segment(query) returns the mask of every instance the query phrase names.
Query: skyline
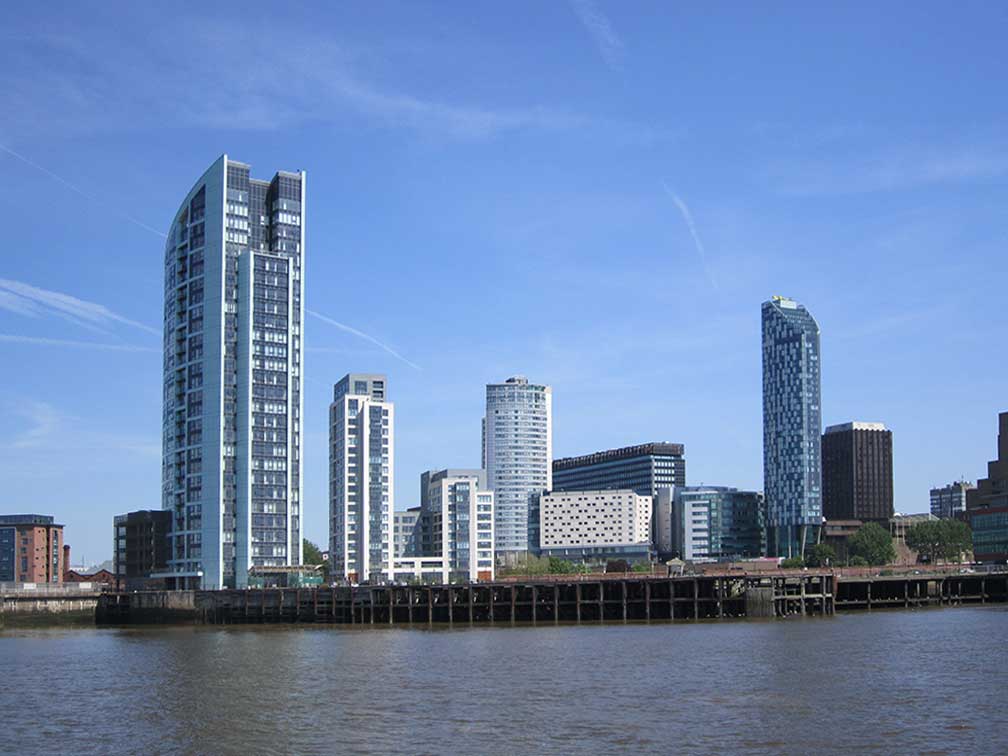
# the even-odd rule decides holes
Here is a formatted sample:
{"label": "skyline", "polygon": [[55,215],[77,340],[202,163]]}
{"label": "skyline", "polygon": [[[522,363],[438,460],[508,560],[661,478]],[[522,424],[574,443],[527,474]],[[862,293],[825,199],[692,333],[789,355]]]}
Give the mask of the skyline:
{"label": "skyline", "polygon": [[[703,14],[627,16],[611,3],[526,8],[543,28],[526,37],[510,13],[487,7],[427,16],[420,6],[340,9],[318,28],[345,27],[331,38],[310,30],[298,10],[277,25],[304,48],[287,58],[263,45],[247,55],[257,74],[281,67],[254,87],[235,72],[237,42],[199,46],[211,33],[158,24],[197,57],[169,68],[163,40],[144,56],[147,9],[21,9],[6,32],[1,81],[13,106],[0,125],[1,200],[14,222],[0,276],[0,359],[18,370],[5,372],[0,471],[9,498],[4,510],[49,512],[64,523],[76,557],[109,558],[112,515],[159,505],[161,234],[191,183],[222,152],[256,166],[304,168],[313,180],[306,284],[305,535],[320,545],[327,539],[326,411],[334,382],[348,372],[385,372],[396,388],[398,508],[416,505],[423,470],[478,466],[484,387],[518,373],[554,388],[554,458],[656,440],[686,444],[687,482],[762,490],[758,304],[777,293],[808,305],[822,328],[823,427],[856,420],[884,422],[893,431],[896,510],[927,512],[929,488],[983,476],[1003,398],[1004,355],[988,350],[1002,324],[1006,180],[1005,105],[983,95],[1003,54],[996,45],[1005,20],[993,10],[958,11],[959,27],[936,9],[884,8],[876,29],[857,28],[854,10],[795,9],[782,30],[790,49],[747,43],[743,20],[765,26],[768,15],[735,8],[736,26],[721,34]],[[949,47],[944,65],[925,60],[922,40],[939,28]],[[185,86],[196,72],[211,79],[215,102],[200,104]],[[383,271],[382,308],[366,284],[377,263]],[[260,27],[219,10],[248,42]],[[112,17],[125,40],[118,50],[102,28]],[[225,119],[229,90],[247,95]],[[894,79],[903,84],[895,103],[883,102]],[[265,104],[282,104],[277,123],[264,117]],[[834,37],[814,34],[827,19],[835,23]],[[677,104],[662,106],[654,92],[669,91]],[[905,21],[904,47],[888,42]],[[473,70],[459,71],[454,59],[464,53]],[[107,51],[101,60],[87,60],[92,45]],[[144,78],[164,84],[151,94]]]}

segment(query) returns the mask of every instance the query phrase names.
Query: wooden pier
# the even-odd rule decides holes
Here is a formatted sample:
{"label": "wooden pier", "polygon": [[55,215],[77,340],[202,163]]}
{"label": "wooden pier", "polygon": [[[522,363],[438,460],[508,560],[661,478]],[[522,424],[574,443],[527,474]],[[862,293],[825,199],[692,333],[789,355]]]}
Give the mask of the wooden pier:
{"label": "wooden pier", "polygon": [[828,573],[807,572],[788,575],[653,577],[628,577],[617,579],[572,579],[429,586],[423,585],[156,592],[113,594],[103,597],[96,615],[99,624],[157,623],[185,620],[211,624],[258,623],[326,623],[348,625],[376,625],[537,624],[659,621],[671,622],[796,615],[828,615],[834,612],[834,577]]}
{"label": "wooden pier", "polygon": [[941,575],[924,573],[911,575],[864,577],[838,577],[835,592],[835,610],[873,610],[891,608],[914,608],[932,606],[954,606],[966,604],[979,604],[1008,601],[1008,573],[1004,572],[990,573]]}

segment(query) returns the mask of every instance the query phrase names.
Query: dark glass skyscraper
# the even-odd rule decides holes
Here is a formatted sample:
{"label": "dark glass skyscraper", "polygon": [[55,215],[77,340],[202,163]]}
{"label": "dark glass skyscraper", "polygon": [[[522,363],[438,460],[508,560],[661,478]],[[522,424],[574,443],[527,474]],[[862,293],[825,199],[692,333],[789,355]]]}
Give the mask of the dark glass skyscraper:
{"label": "dark glass skyscraper", "polygon": [[763,414],[764,422],[764,491],[767,504],[768,549],[770,554],[784,557],[801,555],[806,545],[816,541],[822,521],[821,481],[820,330],[815,320],[805,307],[788,298],[776,296],[762,305]]}
{"label": "dark glass skyscraper", "polygon": [[195,183],[171,221],[165,244],[162,508],[172,512],[171,548],[165,577],[173,588],[246,587],[249,568],[294,565],[301,562],[301,454],[304,225],[305,173],[278,172],[269,182],[250,178],[250,167],[222,155]]}

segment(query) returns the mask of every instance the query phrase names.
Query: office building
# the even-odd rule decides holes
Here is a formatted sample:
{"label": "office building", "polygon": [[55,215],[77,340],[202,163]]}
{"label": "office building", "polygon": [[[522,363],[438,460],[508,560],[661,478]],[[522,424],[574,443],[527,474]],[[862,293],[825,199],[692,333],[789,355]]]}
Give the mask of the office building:
{"label": "office building", "polygon": [[681,443],[652,442],[638,445],[609,450],[576,457],[564,458],[553,461],[552,491],[621,489],[632,490],[641,495],[655,496],[661,488],[685,485],[685,470],[684,447]]}
{"label": "office building", "polygon": [[393,528],[394,498],[394,405],[387,397],[387,378],[382,374],[347,374],[334,388],[334,400],[330,407],[330,569],[334,577],[352,582],[380,582],[391,577],[394,542]]}
{"label": "office building", "polygon": [[1008,411],[999,414],[999,428],[997,444],[998,458],[988,463],[987,477],[979,480],[976,487],[967,492],[967,513],[973,533],[973,548],[975,560],[985,562],[1003,562],[1008,560]]}
{"label": "office building", "polygon": [[827,519],[874,521],[886,526],[894,513],[893,502],[893,465],[892,432],[881,423],[852,422],[827,427],[821,439],[823,516]]}
{"label": "office building", "polygon": [[165,248],[162,507],[172,513],[172,550],[164,577],[173,588],[245,587],[251,566],[287,566],[301,563],[303,302],[305,173],[278,172],[269,182],[251,178],[249,166],[222,156],[200,177],[182,203],[169,228]]}
{"label": "office building", "polygon": [[632,490],[557,491],[545,492],[535,498],[531,511],[532,531],[538,533],[538,547],[532,550],[543,556],[554,556],[569,560],[588,561],[603,561],[607,559],[625,559],[629,561],[649,561],[651,553],[651,533],[652,497],[641,495]]}
{"label": "office building", "polygon": [[678,487],[674,489],[673,524],[675,531],[675,548],[682,559],[692,561],[728,561],[762,557],[764,550],[764,498],[759,492],[739,490],[732,487],[702,486],[698,487]]}
{"label": "office building", "polygon": [[393,512],[393,537],[394,547],[393,552],[395,558],[416,556],[420,554],[419,541],[419,526],[421,511],[421,507],[417,506],[404,510]]}
{"label": "office building", "polygon": [[117,581],[124,590],[140,590],[152,585],[151,575],[164,572],[167,568],[171,544],[171,528],[172,512],[165,510],[141,510],[114,516],[114,574]]}
{"label": "office building", "polygon": [[967,492],[974,487],[971,483],[964,481],[957,481],[939,488],[930,489],[930,513],[939,519],[950,519],[964,517],[967,507]]}
{"label": "office building", "polygon": [[52,516],[33,514],[0,515],[0,583],[12,582],[25,583],[62,583],[66,567],[64,561],[63,525],[55,523]]}
{"label": "office building", "polygon": [[428,533],[420,536],[421,543],[429,543],[427,549],[417,556],[443,558],[444,580],[484,581],[493,579],[495,573],[494,558],[494,493],[487,490],[485,470],[446,469],[439,471],[428,471],[421,475],[421,516],[417,520]]}
{"label": "office building", "polygon": [[803,555],[806,545],[816,543],[822,520],[821,464],[820,333],[817,323],[805,307],[790,299],[776,296],[762,305],[762,351],[764,450],[764,489],[768,514],[768,548],[771,555],[786,557]]}
{"label": "office building", "polygon": [[495,492],[495,550],[498,560],[510,564],[529,549],[528,522],[530,496],[552,488],[552,391],[551,386],[532,384],[523,376],[515,376],[499,384],[488,384],[486,388],[486,410],[482,430],[482,458],[489,488]]}

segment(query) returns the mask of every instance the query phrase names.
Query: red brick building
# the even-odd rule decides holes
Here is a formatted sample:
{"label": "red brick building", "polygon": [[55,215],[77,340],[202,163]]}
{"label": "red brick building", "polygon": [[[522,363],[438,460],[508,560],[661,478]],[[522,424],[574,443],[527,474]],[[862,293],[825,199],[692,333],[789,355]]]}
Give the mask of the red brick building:
{"label": "red brick building", "polygon": [[62,583],[65,566],[63,560],[63,525],[54,523],[54,517],[34,514],[20,515],[0,515],[0,582],[45,583]]}

